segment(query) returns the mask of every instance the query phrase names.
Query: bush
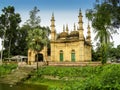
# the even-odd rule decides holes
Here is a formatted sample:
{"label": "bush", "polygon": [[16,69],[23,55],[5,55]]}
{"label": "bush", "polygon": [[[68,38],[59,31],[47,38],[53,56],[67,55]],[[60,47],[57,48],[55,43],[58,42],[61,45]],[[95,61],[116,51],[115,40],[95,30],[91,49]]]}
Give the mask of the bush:
{"label": "bush", "polygon": [[4,64],[0,66],[0,77],[3,75],[5,75],[9,73],[18,66],[16,65],[18,64]]}
{"label": "bush", "polygon": [[120,90],[120,65],[110,65],[103,67],[103,70],[100,75],[101,77],[100,76],[101,80],[100,78],[101,82],[101,83],[104,89],[109,89]]}
{"label": "bush", "polygon": [[[110,65],[105,65],[94,67],[90,66],[80,67],[52,67],[50,66],[46,67],[42,67],[37,71],[39,72],[34,73],[35,77],[34,76],[34,80],[38,81],[39,78],[41,78],[43,79],[40,79],[40,82],[47,83],[49,81],[50,86],[48,90],[120,90],[120,65],[118,64],[112,64]],[[47,80],[43,78],[40,76],[44,76],[45,75],[54,76],[54,77],[58,76],[60,77],[59,80],[53,80],[47,79]],[[67,77],[67,80],[64,80],[66,79],[62,77]],[[57,83],[58,85],[55,84]],[[61,86],[58,86],[59,85]]]}
{"label": "bush", "polygon": [[[82,85],[83,85],[83,88],[81,89],[86,90],[120,90],[120,77],[119,79],[120,75],[120,65],[105,65],[107,66],[97,67],[96,70],[97,71],[96,74],[92,75],[91,76],[86,78]],[[99,71],[99,75],[98,73]]]}

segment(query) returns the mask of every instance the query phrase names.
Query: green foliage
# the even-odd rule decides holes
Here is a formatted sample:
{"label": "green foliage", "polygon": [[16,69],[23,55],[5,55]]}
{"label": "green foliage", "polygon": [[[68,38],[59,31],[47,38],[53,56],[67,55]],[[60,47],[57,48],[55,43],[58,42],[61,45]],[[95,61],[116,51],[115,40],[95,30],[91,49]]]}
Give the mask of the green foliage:
{"label": "green foliage", "polygon": [[44,35],[44,31],[43,33],[42,29],[36,28],[37,29],[29,30],[27,39],[26,39],[28,43],[28,48],[32,49],[33,51],[37,51],[38,52],[42,50],[44,45],[46,45],[47,41],[47,39]]}
{"label": "green foliage", "polygon": [[[114,64],[112,65],[108,65],[92,67],[93,66],[77,67],[47,67],[43,67],[39,68],[38,72],[35,72],[32,78],[31,77],[32,83],[37,81],[39,83],[43,83],[49,85],[49,86],[48,90],[120,90],[120,65],[118,64]],[[44,75],[52,76],[56,77],[60,77],[59,80],[51,80],[49,77],[48,79],[44,78]],[[67,78],[67,79],[65,78],[66,76]]]}
{"label": "green foliage", "polygon": [[0,77],[9,73],[14,69],[18,67],[17,66],[16,64],[4,64],[0,66]]}
{"label": "green foliage", "polygon": [[3,44],[5,48],[5,50],[6,50],[8,55],[6,56],[9,57],[13,53],[16,46],[17,41],[17,37],[19,24],[21,21],[20,14],[16,13],[15,12],[15,8],[12,6],[7,6],[9,7],[4,7],[2,10],[2,14],[0,16],[0,36],[3,40],[4,41]]}
{"label": "green foliage", "polygon": [[100,49],[101,53],[101,57],[102,59],[101,63],[104,64],[107,62],[107,44],[102,44]]}
{"label": "green foliage", "polygon": [[38,52],[42,50],[44,45],[49,45],[49,41],[48,37],[50,33],[50,31],[49,27],[41,27],[40,24],[41,19],[40,21],[40,16],[37,16],[37,14],[38,14],[40,10],[36,7],[34,7],[33,10],[31,10],[29,14],[30,14],[30,17],[27,21],[25,26],[28,26],[26,27],[28,34],[26,38],[27,44],[27,48],[30,49],[31,49]]}
{"label": "green foliage", "polygon": [[38,76],[47,75],[56,77],[59,76],[62,80],[62,78],[67,76],[68,77],[70,78],[75,77],[87,77],[91,74],[94,73],[95,68],[94,70],[94,68],[90,66],[82,67],[68,67],[70,68],[62,67],[53,67],[49,66],[51,67],[41,67],[36,73],[37,75],[35,76]]}
{"label": "green foliage", "polygon": [[[104,55],[104,52],[103,48],[102,48],[99,46],[97,46],[96,50],[93,50],[92,48],[92,61],[101,61],[105,58],[104,57],[105,54],[107,58],[108,57],[109,58],[106,60],[112,61],[117,61],[115,60],[120,59],[120,45],[119,45],[115,48],[116,47],[112,47],[114,46],[113,43],[109,43],[106,47],[107,49],[107,53],[106,51],[107,55],[105,53]],[[102,56],[102,54],[103,54],[103,55]],[[102,60],[102,58],[103,58],[103,59]]]}
{"label": "green foliage", "polygon": [[37,27],[38,26],[39,26],[41,20],[39,15],[38,17],[37,14],[40,10],[35,6],[33,9],[33,11],[32,9],[29,13],[30,16],[26,23],[28,25],[33,28]]}
{"label": "green foliage", "polygon": [[115,28],[119,28],[120,26],[120,16],[119,18],[120,10],[120,1],[118,0],[97,0],[97,4],[101,5],[105,3],[109,5],[109,6],[105,8],[109,8],[108,11],[109,11],[112,18],[110,18],[111,22],[111,25]]}
{"label": "green foliage", "polygon": [[[17,39],[16,37],[17,41],[16,46],[13,50],[15,51],[11,54],[14,55],[23,55],[27,56],[28,50],[26,39],[26,38],[28,35],[28,30],[32,29],[29,27],[31,26],[25,25],[23,25],[23,26],[19,28],[17,35]],[[5,55],[5,50],[4,53]],[[23,47],[24,47],[24,48],[23,49]]]}
{"label": "green foliage", "polygon": [[[115,21],[119,21],[120,22],[120,21],[119,17],[118,19],[115,13],[114,15],[113,12],[117,11],[115,10],[115,8],[118,9],[119,6],[119,9],[120,9],[119,5],[117,4],[120,2],[115,1],[115,3],[112,2],[112,0],[98,0],[96,1],[101,1],[101,3],[96,2],[93,9],[91,9],[87,10],[86,15],[86,16],[92,23],[92,25],[94,29],[94,33],[96,34],[95,39],[96,41],[97,39],[100,45],[100,49],[101,61],[102,64],[106,63],[108,56],[107,58],[108,50],[107,48],[110,41],[110,37],[112,40],[112,34],[117,32],[115,28],[117,28],[113,25],[115,25],[115,22]],[[120,24],[119,22],[119,24],[116,24],[117,25],[119,25]],[[116,11],[112,11],[114,10]],[[114,6],[115,5],[117,6]],[[120,12],[119,13],[120,15]]]}
{"label": "green foliage", "polygon": [[120,59],[120,46],[119,44],[116,48],[114,47],[109,47],[108,56],[110,59],[111,60],[115,61],[116,59]]}
{"label": "green foliage", "polygon": [[91,75],[90,77],[86,78],[86,79],[83,84],[83,90],[119,90],[120,88],[120,79],[119,81],[120,73],[120,68],[119,70],[120,66],[120,65],[106,65],[102,67],[97,67],[96,69],[99,73],[94,74],[96,75]]}
{"label": "green foliage", "polygon": [[111,65],[113,66],[109,65],[107,67],[106,65],[101,73],[101,84],[104,86],[102,87],[106,89],[110,89],[119,90],[120,88],[120,77],[119,79],[120,75],[120,65]]}
{"label": "green foliage", "polygon": [[9,7],[4,7],[2,10],[3,13],[0,16],[0,36],[3,40],[4,41],[5,39],[5,42],[3,42],[3,45],[5,48],[3,55],[5,57],[11,57],[13,55],[27,55],[28,48],[27,44],[29,43],[26,40],[27,36],[28,38],[28,33],[30,30],[39,29],[40,29],[42,33],[42,38],[43,36],[46,40],[46,42],[49,47],[49,53],[50,51],[50,46],[49,42],[50,44],[48,37],[50,33],[50,31],[49,27],[44,27],[40,26],[40,16],[37,16],[37,14],[38,14],[40,10],[36,7],[35,7],[29,12],[30,16],[30,17],[22,27],[19,27],[19,23],[21,22],[20,14],[16,13],[15,12],[15,8],[12,6],[7,6]]}
{"label": "green foliage", "polygon": [[101,58],[100,51],[98,50],[95,51],[92,47],[92,61],[101,61]]}

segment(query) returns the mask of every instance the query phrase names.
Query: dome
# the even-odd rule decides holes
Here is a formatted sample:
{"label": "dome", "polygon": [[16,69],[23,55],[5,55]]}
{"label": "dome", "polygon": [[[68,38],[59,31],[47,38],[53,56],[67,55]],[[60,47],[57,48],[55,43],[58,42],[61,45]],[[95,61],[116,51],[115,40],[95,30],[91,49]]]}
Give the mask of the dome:
{"label": "dome", "polygon": [[59,37],[60,35],[60,38],[65,38],[69,35],[68,34],[67,32],[64,32],[60,33]]}
{"label": "dome", "polygon": [[79,32],[77,31],[72,31],[70,34],[71,37],[79,37]]}

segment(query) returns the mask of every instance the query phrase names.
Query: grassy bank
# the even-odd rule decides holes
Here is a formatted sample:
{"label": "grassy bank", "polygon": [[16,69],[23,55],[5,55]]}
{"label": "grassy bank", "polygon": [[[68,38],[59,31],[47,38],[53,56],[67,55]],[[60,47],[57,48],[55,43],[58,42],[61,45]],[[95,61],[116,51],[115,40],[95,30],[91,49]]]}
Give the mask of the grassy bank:
{"label": "grassy bank", "polygon": [[33,73],[32,74],[32,78],[31,78],[24,83],[39,84],[47,85],[49,86],[49,90],[107,90],[120,90],[120,65],[105,65],[103,66],[98,66],[94,67],[90,66],[80,67],[53,67],[47,66],[49,67],[43,67],[39,68],[39,70]]}
{"label": "grassy bank", "polygon": [[13,69],[17,68],[17,64],[2,64],[4,65],[0,65],[0,77],[4,76],[5,75],[10,73]]}

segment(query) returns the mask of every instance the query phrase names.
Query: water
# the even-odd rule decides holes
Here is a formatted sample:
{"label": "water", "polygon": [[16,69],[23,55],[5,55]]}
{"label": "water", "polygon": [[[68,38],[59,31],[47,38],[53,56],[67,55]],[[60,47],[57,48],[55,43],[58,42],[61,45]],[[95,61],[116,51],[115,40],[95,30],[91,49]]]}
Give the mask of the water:
{"label": "water", "polygon": [[33,85],[27,84],[15,85],[1,84],[0,85],[0,90],[47,90],[48,87],[43,85]]}

